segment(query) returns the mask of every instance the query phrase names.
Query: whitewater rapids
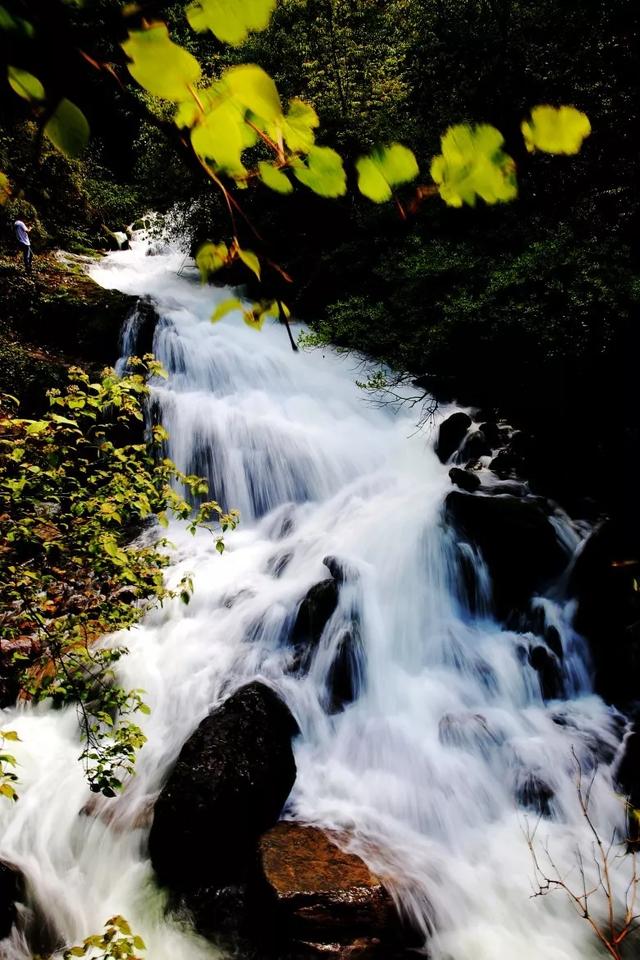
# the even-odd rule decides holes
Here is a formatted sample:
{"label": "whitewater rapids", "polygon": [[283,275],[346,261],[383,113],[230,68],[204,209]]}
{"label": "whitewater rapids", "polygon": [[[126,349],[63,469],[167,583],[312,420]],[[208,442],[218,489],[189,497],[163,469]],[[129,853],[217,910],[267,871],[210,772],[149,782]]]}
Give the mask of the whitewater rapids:
{"label": "whitewater rapids", "polygon": [[[621,736],[618,719],[591,690],[586,650],[568,626],[564,609],[547,599],[544,607],[563,638],[568,699],[544,704],[536,672],[519,655],[521,637],[497,626],[487,613],[472,618],[461,603],[453,539],[441,522],[442,501],[450,487],[447,468],[434,455],[432,434],[416,435],[410,411],[393,412],[364,402],[354,361],[329,351],[293,353],[283,329],[273,324],[257,334],[234,315],[213,326],[208,317],[228,292],[200,286],[192,272],[178,275],[185,255],[169,245],[152,257],[140,237],[129,251],[114,252],[92,270],[101,285],[154,299],[160,318],[153,349],[171,375],[153,388],[153,402],[170,434],[169,454],[183,470],[207,474],[222,506],[241,510],[241,526],[226,536],[227,549],[221,557],[205,532],[192,537],[177,523],[168,533],[175,546],[169,582],[192,572],[196,591],[190,604],[171,603],[151,613],[139,626],[114,638],[130,649],[117,668],[122,684],[143,689],[152,714],[139,719],[149,740],[139,756],[136,775],[116,801],[91,796],[77,760],[81,747],[75,711],[20,707],[3,711],[1,727],[18,730],[19,803],[0,800],[0,857],[19,866],[47,935],[69,946],[100,930],[108,917],[122,913],[146,942],[148,960],[204,960],[220,954],[182,922],[164,916],[165,896],[155,885],[146,845],[153,802],[184,741],[208,712],[242,684],[260,677],[283,696],[301,727],[294,748],[299,775],[284,815],[348,832],[354,850],[388,881],[398,904],[424,931],[433,960],[586,960],[600,955],[591,932],[561,893],[532,899],[532,863],[522,830],[537,819],[516,804],[517,787],[531,774],[553,789],[552,818],[543,818],[537,831],[563,869],[571,870],[577,845],[589,854],[590,842],[576,797],[574,750],[587,767],[595,750],[613,757]],[[298,679],[286,671],[292,656],[281,634],[308,588],[328,575],[322,559],[337,555],[359,574],[342,592],[308,676]],[[328,671],[342,630],[356,619],[365,656],[361,691],[356,701],[334,717],[324,711]],[[624,818],[607,766],[600,766],[592,790],[592,814],[607,836]],[[6,960],[28,960],[36,946],[17,935],[0,945]],[[125,332],[125,349],[135,341],[135,318]],[[487,572],[478,564],[478,582],[486,584]],[[279,577],[277,560],[289,559]]]}

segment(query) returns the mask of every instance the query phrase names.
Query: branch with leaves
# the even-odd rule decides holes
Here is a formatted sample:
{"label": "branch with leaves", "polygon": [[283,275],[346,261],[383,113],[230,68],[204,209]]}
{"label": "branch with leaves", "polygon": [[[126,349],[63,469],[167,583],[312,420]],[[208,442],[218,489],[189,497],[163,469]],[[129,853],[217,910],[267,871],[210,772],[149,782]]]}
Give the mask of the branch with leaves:
{"label": "branch with leaves", "polygon": [[[269,267],[288,283],[292,280],[278,264],[248,248],[240,240],[239,220],[248,223],[236,192],[256,183],[280,195],[292,194],[296,183],[327,199],[345,196],[350,178],[343,159],[333,147],[315,142],[321,122],[313,106],[295,97],[284,106],[274,80],[257,64],[244,63],[228,68],[217,78],[208,77],[197,57],[171,39],[167,23],[146,19],[145,4],[126,4],[122,11],[127,23],[136,22],[122,45],[129,74],[146,93],[173,107],[173,121],[181,143],[223,197],[229,214],[231,242],[209,240],[201,246],[196,259],[204,283],[220,269],[238,261],[261,281],[263,265]],[[370,153],[355,159],[354,173],[359,191],[374,203],[393,202],[402,218],[416,212],[423,202],[439,196],[449,207],[514,201],[518,192],[516,163],[506,151],[503,134],[492,125],[463,123],[450,127],[441,137],[441,153],[430,161],[428,182],[420,183],[420,166],[410,147],[396,142],[377,145]],[[30,103],[41,121],[43,133],[67,156],[78,156],[90,136],[87,122],[69,100],[50,103],[41,80],[18,65],[9,67],[9,82],[15,93]],[[189,25],[198,33],[212,33],[220,42],[240,47],[251,33],[268,28],[277,0],[254,0],[239,5],[235,0],[194,0],[184,8]],[[520,125],[527,150],[553,154],[576,154],[591,131],[587,116],[572,106],[538,105]],[[264,299],[239,309],[249,326],[259,330],[267,319],[274,318],[288,327],[288,309],[283,302]],[[121,83],[117,65],[103,63],[86,51],[80,51],[88,64]],[[229,303],[226,311],[216,308],[212,321],[239,308]],[[249,230],[260,240],[259,234],[250,223]]]}

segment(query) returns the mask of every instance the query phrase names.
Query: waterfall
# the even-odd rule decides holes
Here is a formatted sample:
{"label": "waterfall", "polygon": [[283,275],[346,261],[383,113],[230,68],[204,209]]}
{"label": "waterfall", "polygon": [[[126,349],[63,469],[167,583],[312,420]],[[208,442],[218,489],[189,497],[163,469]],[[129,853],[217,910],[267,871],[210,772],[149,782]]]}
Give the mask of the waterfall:
{"label": "waterfall", "polygon": [[[143,689],[152,714],[140,719],[148,740],[139,757],[136,774],[116,801],[91,796],[77,760],[81,745],[74,708],[18,707],[3,711],[2,727],[18,730],[19,803],[0,801],[1,857],[17,865],[26,877],[35,911],[30,945],[17,933],[0,947],[7,960],[28,960],[34,948],[36,926],[68,946],[99,930],[110,915],[123,914],[147,943],[149,960],[202,960],[219,952],[165,911],[165,895],[155,886],[146,843],[154,799],[185,740],[208,712],[241,685],[258,677],[276,689],[292,709],[302,731],[294,744],[298,778],[284,815],[347,833],[352,848],[386,879],[400,909],[427,935],[433,960],[581,960],[599,955],[591,932],[561,893],[532,899],[532,861],[523,835],[532,785],[543,784],[551,800],[537,831],[564,870],[573,866],[576,844],[591,846],[576,794],[574,753],[594,775],[591,811],[608,836],[624,815],[608,770],[620,738],[615,716],[591,690],[586,652],[563,607],[546,597],[536,602],[563,639],[565,700],[544,703],[537,674],[521,655],[523,637],[494,623],[487,604],[488,574],[471,545],[466,558],[477,568],[475,613],[471,614],[460,597],[458,547],[442,522],[442,504],[451,482],[433,450],[432,435],[416,435],[409,411],[390,411],[363,403],[354,362],[330,351],[293,354],[282,328],[274,324],[257,334],[234,315],[213,326],[209,316],[228,292],[202,287],[181,269],[185,255],[169,246],[149,257],[140,236],[129,251],[112,252],[92,272],[99,284],[153,299],[160,315],[153,348],[170,378],[153,386],[153,404],[170,434],[169,454],[183,471],[204,473],[222,506],[241,510],[241,523],[219,556],[205,531],[191,536],[176,522],[168,533],[174,545],[168,579],[173,585],[191,571],[196,591],[189,606],[171,602],[149,614],[141,624],[115,638],[130,650],[117,667],[122,684]],[[290,673],[292,651],[282,639],[306,590],[328,575],[322,560],[331,554],[351,570],[307,676]],[[338,644],[356,623],[361,657],[357,699],[335,716],[326,711],[328,673]],[[134,349],[136,318],[124,332],[124,348]]]}

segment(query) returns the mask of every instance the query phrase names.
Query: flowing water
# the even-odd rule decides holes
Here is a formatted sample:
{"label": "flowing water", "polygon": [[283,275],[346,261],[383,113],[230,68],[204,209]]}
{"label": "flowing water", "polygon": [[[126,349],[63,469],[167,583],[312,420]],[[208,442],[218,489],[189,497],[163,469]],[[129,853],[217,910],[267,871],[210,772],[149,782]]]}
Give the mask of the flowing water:
{"label": "flowing water", "polygon": [[[544,704],[537,675],[521,655],[526,638],[498,627],[487,610],[488,573],[474,554],[481,611],[471,616],[462,602],[454,539],[441,522],[442,501],[450,486],[448,471],[434,454],[430,435],[415,435],[410,412],[384,410],[363,402],[354,362],[329,351],[294,354],[281,327],[254,332],[236,316],[211,326],[212,307],[229,294],[200,287],[192,275],[179,275],[183,254],[169,247],[151,257],[142,238],[128,251],[111,254],[93,272],[100,284],[155,299],[160,317],[153,347],[171,375],[153,389],[153,403],[170,434],[169,453],[184,470],[208,474],[213,492],[226,508],[237,507],[243,520],[220,557],[205,532],[192,537],[176,524],[169,533],[175,546],[170,582],[192,571],[196,590],[190,605],[168,604],[121,638],[130,651],[118,667],[123,683],[144,689],[153,713],[141,721],[149,740],[139,757],[137,774],[117,801],[91,798],[76,757],[81,750],[75,711],[43,707],[6,710],[2,725],[19,730],[20,801],[1,805],[1,855],[24,871],[36,913],[46,918],[59,941],[71,944],[98,930],[112,913],[123,913],[147,942],[149,960],[196,960],[217,955],[216,949],[164,913],[164,896],[155,886],[146,848],[152,803],[185,739],[212,708],[245,682],[261,677],[285,697],[302,730],[294,746],[299,774],[285,815],[346,831],[352,847],[386,878],[401,909],[427,934],[435,960],[579,960],[598,955],[590,931],[561,894],[532,899],[532,864],[523,831],[537,819],[521,805],[529,785],[544,782],[553,796],[537,831],[563,869],[571,870],[577,845],[589,856],[590,840],[577,802],[575,753],[588,771],[596,754],[611,758],[620,739],[616,718],[590,690],[586,650],[568,626],[566,610],[549,598],[540,601],[548,621],[558,626],[564,643],[566,700]],[[307,677],[294,677],[285,638],[298,604],[310,586],[328,575],[322,561],[332,554],[352,570]],[[336,716],[327,714],[327,678],[337,645],[355,622],[360,650],[358,699]],[[592,789],[592,813],[607,834],[623,815],[606,765],[600,766]],[[21,934],[0,946],[10,960],[32,955]],[[136,342],[134,319],[125,329],[125,353]],[[555,522],[566,541],[576,537],[561,516]]]}

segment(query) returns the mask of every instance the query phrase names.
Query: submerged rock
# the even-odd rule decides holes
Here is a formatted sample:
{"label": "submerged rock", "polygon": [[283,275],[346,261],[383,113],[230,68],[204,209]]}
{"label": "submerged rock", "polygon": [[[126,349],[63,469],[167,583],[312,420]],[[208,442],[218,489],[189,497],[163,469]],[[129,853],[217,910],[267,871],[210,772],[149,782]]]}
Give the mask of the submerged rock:
{"label": "submerged rock", "polygon": [[323,563],[327,568],[336,582],[340,584],[353,581],[358,578],[358,571],[346,561],[334,556],[328,556],[323,559]]}
{"label": "submerged rock", "polygon": [[525,809],[542,816],[550,816],[554,793],[550,786],[538,776],[531,772],[521,775],[516,784],[515,793],[518,804]]}
{"label": "submerged rock", "polygon": [[461,493],[454,491],[447,496],[445,503],[445,521],[452,525],[460,535],[479,548],[491,574],[494,607],[498,616],[504,619],[527,603],[530,597],[562,572],[569,559],[546,513],[537,502],[506,497],[490,497]]}
{"label": "submerged rock", "polygon": [[267,899],[272,905],[272,922],[278,939],[293,948],[293,954],[311,955],[318,952],[343,957],[354,955],[354,951],[362,951],[362,956],[375,952],[381,943],[398,941],[400,924],[391,899],[379,877],[372,873],[359,856],[343,851],[323,830],[293,822],[280,822],[260,839],[259,863]]}
{"label": "submerged rock", "polygon": [[562,676],[559,664],[558,658],[544,646],[540,644],[533,647],[529,653],[529,663],[538,674],[542,696],[546,700],[556,699],[562,696],[563,690]]}
{"label": "submerged rock", "polygon": [[463,464],[468,464],[476,461],[481,457],[490,455],[492,451],[490,446],[482,430],[476,430],[467,434],[455,458],[458,463]]}
{"label": "submerged rock", "polygon": [[15,922],[17,914],[16,903],[21,897],[22,893],[23,881],[21,873],[12,865],[4,861],[0,861],[0,940],[8,937]]}
{"label": "submerged rock", "polygon": [[481,485],[480,479],[476,473],[456,467],[453,467],[449,472],[449,476],[453,484],[457,486],[461,489],[467,492],[475,492]]}
{"label": "submerged rock", "polygon": [[269,688],[257,681],[240,689],[202,722],[186,743],[156,803],[149,843],[152,862],[160,881],[176,890],[188,890],[203,885],[222,887],[243,880],[253,857],[258,836],[277,821],[295,780],[296,770],[291,744],[297,725],[283,701]]}
{"label": "submerged rock", "polygon": [[326,625],[338,605],[339,588],[335,579],[330,578],[321,581],[310,588],[300,604],[291,635],[291,641],[294,645],[309,646],[315,646],[319,641]]}
{"label": "submerged rock", "polygon": [[471,418],[466,413],[460,412],[456,412],[443,421],[440,426],[438,437],[435,447],[435,451],[441,462],[446,463],[450,458],[459,448],[472,422]]}
{"label": "submerged rock", "polygon": [[633,522],[617,522],[609,520],[597,527],[577,554],[569,582],[569,593],[576,600],[575,628],[588,639],[595,662],[597,690],[611,701],[623,707],[637,700],[640,687],[640,594],[636,587],[640,572],[640,533]]}
{"label": "submerged rock", "polygon": [[358,628],[356,624],[352,624],[351,629],[345,630],[339,641],[337,651],[329,672],[327,680],[327,686],[329,697],[329,709],[333,712],[337,712],[349,703],[356,699],[364,683],[365,658]]}

